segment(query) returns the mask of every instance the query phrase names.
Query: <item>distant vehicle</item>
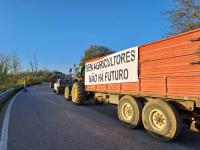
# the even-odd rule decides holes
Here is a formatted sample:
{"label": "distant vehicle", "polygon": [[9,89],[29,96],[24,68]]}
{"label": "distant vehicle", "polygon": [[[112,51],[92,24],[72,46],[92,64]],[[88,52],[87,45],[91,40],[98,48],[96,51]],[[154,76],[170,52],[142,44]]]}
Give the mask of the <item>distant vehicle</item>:
{"label": "distant vehicle", "polygon": [[67,85],[71,84],[70,85],[72,84],[72,80],[69,78],[64,77],[66,78],[61,78],[57,79],[57,80],[54,84],[54,89],[53,89],[57,94],[61,94],[65,92],[64,91],[66,86]]}
{"label": "distant vehicle", "polygon": [[55,71],[51,74],[53,75],[49,77],[49,87],[53,88],[54,86],[54,84],[57,80],[58,79],[62,78],[64,75],[62,72]]}
{"label": "distant vehicle", "polygon": [[109,103],[118,105],[118,117],[120,121],[128,127],[133,128],[137,128],[143,124],[144,128],[152,135],[158,139],[164,141],[169,141],[175,139],[179,134],[182,129],[183,123],[190,129],[196,132],[200,132],[200,57],[197,52],[200,48],[200,29],[191,31],[164,39],[137,47],[130,48],[104,57],[88,61],[85,65],[85,67],[76,67],[73,79],[73,84],[71,90],[67,85],[65,92],[66,97],[71,96],[72,102],[76,104],[81,104],[86,100],[92,98],[97,102],[102,103]]}
{"label": "distant vehicle", "polygon": [[[66,84],[64,91],[64,96],[65,100],[70,100],[71,96],[71,92],[73,83],[78,82],[80,80],[81,76],[81,74],[85,74],[81,71],[84,71],[83,66],[74,66],[74,67],[73,71],[74,70],[72,74],[69,74],[69,79],[71,82],[72,83],[68,82],[70,83]],[[83,76],[82,79],[84,78]]]}

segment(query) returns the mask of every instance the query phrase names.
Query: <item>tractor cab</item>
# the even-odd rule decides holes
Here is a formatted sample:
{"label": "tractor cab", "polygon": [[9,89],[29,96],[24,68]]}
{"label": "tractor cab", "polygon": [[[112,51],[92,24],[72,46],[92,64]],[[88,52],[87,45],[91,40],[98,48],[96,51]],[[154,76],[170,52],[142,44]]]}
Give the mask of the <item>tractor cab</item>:
{"label": "tractor cab", "polygon": [[59,78],[63,77],[64,74],[62,72],[54,71],[53,73],[53,77],[58,77]]}
{"label": "tractor cab", "polygon": [[54,86],[54,85],[58,79],[62,78],[64,75],[62,72],[54,71],[50,77],[49,78],[49,85],[52,89]]}
{"label": "tractor cab", "polygon": [[[71,84],[67,84],[64,91],[64,98],[68,101],[73,94],[73,98],[75,94],[76,95],[77,88],[80,89],[81,89],[81,93],[84,94],[84,81],[85,71],[85,67],[83,66],[79,66],[81,65],[77,66],[75,64],[73,69],[72,68],[71,68],[69,72],[70,72],[71,74],[72,70],[74,71],[72,77],[72,82]],[[79,93],[80,95],[80,92]]]}
{"label": "tractor cab", "polygon": [[74,68],[73,82],[80,81],[84,81],[85,71],[85,67],[83,66],[78,66]]}

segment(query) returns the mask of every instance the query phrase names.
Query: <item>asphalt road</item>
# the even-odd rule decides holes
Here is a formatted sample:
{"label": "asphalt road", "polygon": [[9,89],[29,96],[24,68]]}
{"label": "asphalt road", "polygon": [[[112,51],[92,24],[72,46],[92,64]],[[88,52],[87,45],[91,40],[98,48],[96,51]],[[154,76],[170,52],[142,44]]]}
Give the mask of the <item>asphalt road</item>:
{"label": "asphalt road", "polygon": [[129,129],[123,126],[117,119],[117,111],[116,106],[110,105],[104,105],[100,106],[92,104],[77,106],[68,101],[65,101],[61,95],[57,95],[45,84],[31,87],[25,92],[21,93],[16,99],[12,107],[10,116],[8,140],[8,150],[130,150],[180,150],[189,149],[200,150],[200,134],[192,134],[187,131],[183,131],[179,137],[174,142],[164,143],[156,140],[149,135],[143,128],[139,129]]}

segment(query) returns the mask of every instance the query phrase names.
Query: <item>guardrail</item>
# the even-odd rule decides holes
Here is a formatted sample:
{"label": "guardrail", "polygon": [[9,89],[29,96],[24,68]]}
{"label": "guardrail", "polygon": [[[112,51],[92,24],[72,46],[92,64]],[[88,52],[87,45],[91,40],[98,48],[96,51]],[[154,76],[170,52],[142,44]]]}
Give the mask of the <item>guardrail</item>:
{"label": "guardrail", "polygon": [[4,101],[9,94],[19,91],[23,89],[23,86],[19,86],[17,87],[16,87],[9,89],[6,91],[2,93],[0,93],[0,103],[4,102]]}
{"label": "guardrail", "polygon": [[[0,93],[0,103],[2,103],[4,101],[5,97],[12,93],[13,92],[18,91],[23,89],[23,86],[21,86],[17,88],[12,88],[2,93]],[[35,85],[41,84],[41,82],[39,82],[35,83],[27,84],[27,87]]]}
{"label": "guardrail", "polygon": [[12,88],[0,94],[0,104],[4,99],[4,98],[16,90],[16,88]]}

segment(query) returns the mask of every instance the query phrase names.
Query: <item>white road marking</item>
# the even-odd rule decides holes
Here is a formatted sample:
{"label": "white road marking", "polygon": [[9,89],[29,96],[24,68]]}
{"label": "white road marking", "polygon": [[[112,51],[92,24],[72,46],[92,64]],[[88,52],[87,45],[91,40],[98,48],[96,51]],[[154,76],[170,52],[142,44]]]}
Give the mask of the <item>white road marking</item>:
{"label": "white road marking", "polygon": [[8,134],[9,120],[11,109],[13,103],[16,98],[23,90],[21,91],[14,96],[9,104],[8,108],[7,108],[3,123],[3,125],[1,133],[0,146],[0,150],[7,150]]}

